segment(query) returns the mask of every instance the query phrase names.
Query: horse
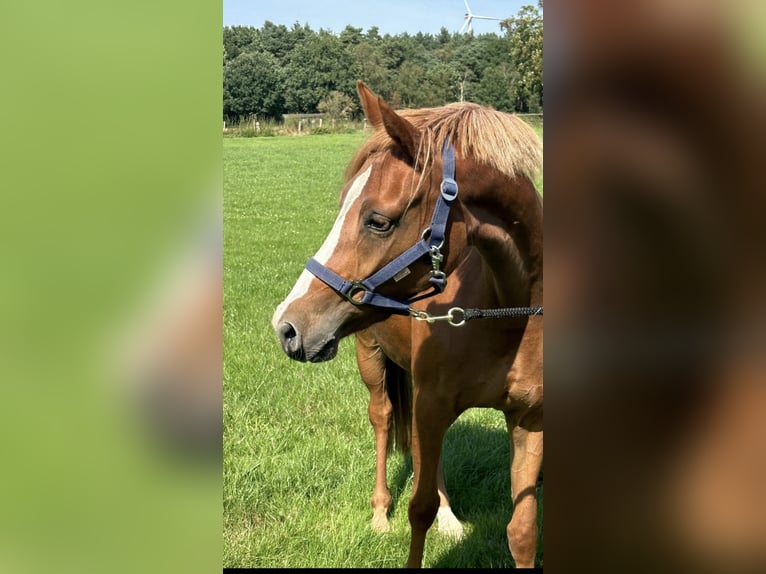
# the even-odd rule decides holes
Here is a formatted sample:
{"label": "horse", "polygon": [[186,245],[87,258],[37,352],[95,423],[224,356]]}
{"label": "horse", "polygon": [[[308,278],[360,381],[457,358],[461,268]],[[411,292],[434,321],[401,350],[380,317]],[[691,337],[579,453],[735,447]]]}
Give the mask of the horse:
{"label": "horse", "polygon": [[[542,143],[534,131],[518,117],[472,103],[454,103],[439,107],[395,111],[360,80],[356,87],[364,113],[374,131],[350,161],[335,223],[316,255],[310,258],[289,294],[276,308],[271,323],[284,352],[294,361],[319,362],[334,359],[340,339],[356,333],[358,359],[364,381],[373,380],[385,388],[394,414],[400,408],[398,436],[409,437],[413,468],[413,489],[407,510],[411,529],[407,567],[421,567],[426,535],[440,507],[438,488],[442,445],[447,429],[468,408],[494,408],[504,413],[512,447],[510,471],[513,512],[506,528],[508,547],[517,567],[534,567],[538,535],[536,485],[543,457],[543,317],[524,314],[478,321],[482,309],[530,307],[543,309],[543,204],[534,182],[542,164]],[[403,406],[391,383],[397,369],[381,371],[381,364],[404,371],[412,378],[411,406]],[[364,357],[382,355],[373,362]]]}

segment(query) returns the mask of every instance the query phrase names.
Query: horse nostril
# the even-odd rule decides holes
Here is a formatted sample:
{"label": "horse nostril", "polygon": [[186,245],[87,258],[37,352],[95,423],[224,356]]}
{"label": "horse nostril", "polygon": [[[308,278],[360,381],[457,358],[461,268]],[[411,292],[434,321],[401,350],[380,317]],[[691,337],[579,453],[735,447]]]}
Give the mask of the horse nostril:
{"label": "horse nostril", "polygon": [[283,348],[286,354],[295,359],[300,359],[303,353],[301,339],[300,335],[292,324],[288,322],[284,322],[277,328],[277,333]]}
{"label": "horse nostril", "polygon": [[278,329],[278,335],[282,343],[285,347],[297,337],[297,333],[293,325],[287,322],[283,322]]}

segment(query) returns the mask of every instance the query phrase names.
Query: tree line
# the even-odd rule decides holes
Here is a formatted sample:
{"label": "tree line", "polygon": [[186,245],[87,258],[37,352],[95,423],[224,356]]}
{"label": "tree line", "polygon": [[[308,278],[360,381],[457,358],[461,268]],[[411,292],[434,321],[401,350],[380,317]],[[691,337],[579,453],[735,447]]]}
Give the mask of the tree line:
{"label": "tree line", "polygon": [[380,34],[377,26],[364,31],[349,25],[338,34],[322,29],[315,31],[296,22],[291,28],[266,21],[262,27],[233,26],[223,28],[223,118],[228,122],[236,122],[245,118],[280,119],[283,114],[320,112],[334,118],[350,118],[358,115],[356,81],[360,79],[397,108],[430,107],[456,101],[471,101],[509,112],[542,112],[543,102],[542,52],[543,26],[540,0],[536,6],[525,6],[514,16],[500,22],[501,34],[451,34],[443,26],[439,34]]}

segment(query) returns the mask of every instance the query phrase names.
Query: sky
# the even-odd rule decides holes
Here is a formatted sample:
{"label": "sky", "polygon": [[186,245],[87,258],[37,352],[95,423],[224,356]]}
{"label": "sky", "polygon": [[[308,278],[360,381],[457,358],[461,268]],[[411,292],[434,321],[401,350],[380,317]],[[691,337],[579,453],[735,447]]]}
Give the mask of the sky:
{"label": "sky", "polygon": [[[414,34],[418,32],[438,34],[443,26],[450,32],[458,32],[463,25],[466,9],[465,0],[223,0],[223,26],[243,25],[259,28],[268,20],[275,24],[282,24],[290,28],[294,23],[307,24],[316,31],[322,28],[339,34],[348,24],[366,32],[371,26],[377,26],[381,35]],[[515,15],[523,5],[537,5],[536,0],[467,0],[473,14],[504,19]],[[474,34],[489,33],[501,34],[498,21],[473,19]]]}

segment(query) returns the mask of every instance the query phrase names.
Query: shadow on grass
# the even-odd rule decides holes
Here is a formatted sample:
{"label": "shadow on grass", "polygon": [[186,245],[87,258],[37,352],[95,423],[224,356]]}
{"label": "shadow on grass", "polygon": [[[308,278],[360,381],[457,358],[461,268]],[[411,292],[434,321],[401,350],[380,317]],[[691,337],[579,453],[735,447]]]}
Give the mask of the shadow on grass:
{"label": "shadow on grass", "polygon": [[[509,438],[505,429],[489,428],[483,425],[458,419],[452,426],[446,435],[443,448],[443,463],[447,488],[453,511],[466,528],[466,535],[460,542],[449,542],[449,548],[441,554],[432,566],[441,568],[480,567],[486,568],[513,567],[514,563],[507,545],[506,526],[512,515],[513,506],[510,493],[510,449]],[[401,512],[407,512],[408,497],[402,498],[413,469],[410,455],[390,478],[389,485],[392,497],[391,514],[397,512],[397,507],[401,504]],[[543,514],[543,487],[542,474],[537,486],[538,500],[538,527],[540,532],[536,562],[536,566],[542,566],[543,550],[542,522]],[[436,521],[431,531],[436,531]]]}

